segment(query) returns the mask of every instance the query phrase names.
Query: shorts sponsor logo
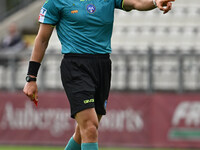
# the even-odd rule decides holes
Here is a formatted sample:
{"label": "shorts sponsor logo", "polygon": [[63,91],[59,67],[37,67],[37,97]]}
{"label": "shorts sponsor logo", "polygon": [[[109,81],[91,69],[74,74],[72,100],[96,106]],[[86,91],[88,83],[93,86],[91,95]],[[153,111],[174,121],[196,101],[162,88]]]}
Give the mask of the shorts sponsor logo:
{"label": "shorts sponsor logo", "polygon": [[47,12],[47,9],[46,9],[42,7],[40,12],[39,19],[38,18],[39,22],[44,22],[44,19]]}
{"label": "shorts sponsor logo", "polygon": [[93,103],[94,103],[94,99],[87,99],[89,100],[84,100],[84,104]]}
{"label": "shorts sponsor logo", "polygon": [[198,101],[184,101],[177,106],[174,112],[172,119],[172,127],[169,132],[169,138],[175,140],[200,140],[200,102]]}
{"label": "shorts sponsor logo", "polygon": [[95,12],[96,11],[96,7],[92,4],[88,4],[87,7],[87,11],[91,14]]}

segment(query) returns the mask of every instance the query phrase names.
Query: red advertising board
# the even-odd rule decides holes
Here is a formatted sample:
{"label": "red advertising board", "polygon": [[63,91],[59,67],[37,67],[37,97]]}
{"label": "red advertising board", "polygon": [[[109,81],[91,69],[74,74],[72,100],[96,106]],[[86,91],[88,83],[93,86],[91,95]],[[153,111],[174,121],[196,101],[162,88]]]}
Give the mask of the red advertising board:
{"label": "red advertising board", "polygon": [[[101,121],[99,129],[99,144],[106,146],[125,146],[160,147],[190,147],[200,148],[200,93],[186,94],[162,93],[149,94],[139,93],[121,93],[110,92],[109,101],[107,107],[107,114]],[[75,124],[74,120],[70,118],[70,113],[69,104],[64,92],[45,92],[39,94],[39,100],[38,107],[31,103],[23,93],[0,93],[0,144],[38,144],[65,145],[73,133]]]}

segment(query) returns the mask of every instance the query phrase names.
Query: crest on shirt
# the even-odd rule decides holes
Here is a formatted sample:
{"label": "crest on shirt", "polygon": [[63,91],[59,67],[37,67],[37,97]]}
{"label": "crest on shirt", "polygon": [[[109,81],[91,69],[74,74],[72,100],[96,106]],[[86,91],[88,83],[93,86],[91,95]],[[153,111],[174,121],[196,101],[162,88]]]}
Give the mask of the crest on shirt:
{"label": "crest on shirt", "polygon": [[44,22],[45,14],[46,16],[47,11],[43,6],[40,11],[39,20],[38,18],[39,22]]}
{"label": "crest on shirt", "polygon": [[96,11],[96,7],[92,4],[88,4],[87,7],[87,11],[91,14],[95,12]]}

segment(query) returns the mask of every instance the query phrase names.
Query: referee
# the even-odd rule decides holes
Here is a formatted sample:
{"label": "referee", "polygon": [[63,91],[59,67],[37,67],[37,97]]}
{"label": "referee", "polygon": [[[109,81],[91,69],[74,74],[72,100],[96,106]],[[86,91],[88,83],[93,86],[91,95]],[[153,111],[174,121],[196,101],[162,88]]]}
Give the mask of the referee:
{"label": "referee", "polygon": [[62,53],[64,56],[61,65],[61,73],[62,83],[70,103],[71,111],[71,117],[75,119],[77,123],[74,134],[69,141],[65,149],[66,150],[98,150],[98,125],[103,115],[106,115],[106,106],[110,89],[111,71],[111,62],[110,58],[111,48],[111,39],[114,16],[114,10],[115,8],[129,11],[134,9],[142,11],[152,10],[157,7],[166,14],[171,9],[173,0],[47,0],[41,9],[39,17],[40,27],[35,42],[30,61],[26,80],[27,82],[24,87],[23,92],[33,101],[35,98],[38,102],[38,90],[36,80],[38,71],[47,47],[47,45],[55,25],[58,36],[62,46]]}

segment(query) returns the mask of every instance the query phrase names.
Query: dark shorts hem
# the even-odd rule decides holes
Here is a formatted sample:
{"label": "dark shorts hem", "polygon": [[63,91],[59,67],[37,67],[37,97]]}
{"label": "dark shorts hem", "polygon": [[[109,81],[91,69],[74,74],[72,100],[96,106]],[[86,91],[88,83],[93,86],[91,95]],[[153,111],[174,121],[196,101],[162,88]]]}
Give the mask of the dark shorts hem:
{"label": "dark shorts hem", "polygon": [[97,115],[106,115],[106,113],[97,113]]}
{"label": "dark shorts hem", "polygon": [[86,107],[80,107],[80,108],[73,112],[71,112],[71,118],[75,119],[75,115],[80,112],[87,109],[94,108],[96,107],[94,106],[88,106]]}
{"label": "dark shorts hem", "polygon": [[88,106],[86,107],[81,107],[81,108],[77,110],[72,113],[71,114],[71,118],[75,119],[75,115],[80,112],[87,109],[94,108],[98,116],[99,115],[106,115],[106,112],[97,112],[95,108],[95,106]]}

